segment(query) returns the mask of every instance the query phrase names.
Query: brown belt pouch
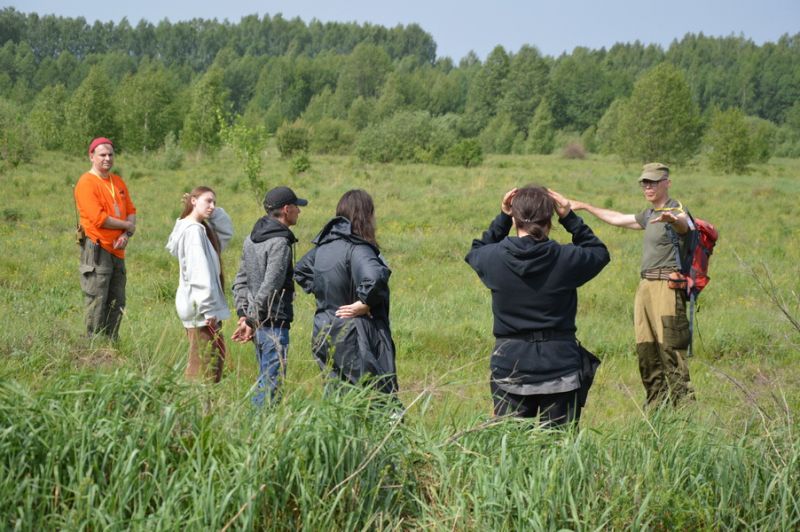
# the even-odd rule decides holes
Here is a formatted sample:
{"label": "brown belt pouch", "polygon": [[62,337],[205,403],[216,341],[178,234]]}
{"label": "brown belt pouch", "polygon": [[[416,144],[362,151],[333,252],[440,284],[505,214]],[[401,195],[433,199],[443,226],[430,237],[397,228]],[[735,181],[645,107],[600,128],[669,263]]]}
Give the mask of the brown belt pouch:
{"label": "brown belt pouch", "polygon": [[687,286],[687,277],[679,272],[675,271],[669,274],[668,281],[668,288],[676,290],[686,290]]}

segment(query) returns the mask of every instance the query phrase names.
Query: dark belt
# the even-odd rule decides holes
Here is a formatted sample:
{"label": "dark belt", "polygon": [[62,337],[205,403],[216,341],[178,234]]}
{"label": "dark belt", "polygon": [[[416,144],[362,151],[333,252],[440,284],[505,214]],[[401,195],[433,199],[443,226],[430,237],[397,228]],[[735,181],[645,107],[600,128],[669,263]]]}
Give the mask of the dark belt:
{"label": "dark belt", "polygon": [[497,336],[496,339],[509,339],[522,340],[530,342],[540,342],[556,340],[576,340],[575,332],[551,329],[545,329],[539,330],[525,332],[509,335]]}

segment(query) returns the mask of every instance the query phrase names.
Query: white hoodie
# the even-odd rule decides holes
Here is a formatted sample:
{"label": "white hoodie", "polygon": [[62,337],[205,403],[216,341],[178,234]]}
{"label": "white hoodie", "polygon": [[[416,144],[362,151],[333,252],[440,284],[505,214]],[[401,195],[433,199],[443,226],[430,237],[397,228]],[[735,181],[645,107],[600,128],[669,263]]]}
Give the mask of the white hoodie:
{"label": "white hoodie", "polygon": [[[219,279],[220,265],[219,257],[205,233],[205,228],[199,223],[187,217],[176,221],[166,247],[172,255],[178,258],[180,271],[179,284],[175,299],[177,313],[186,328],[203,327],[207,319],[214,317],[219,321],[229,318],[230,314],[225,296]],[[217,207],[208,222],[216,229],[223,250],[232,236],[232,222],[223,209]]]}

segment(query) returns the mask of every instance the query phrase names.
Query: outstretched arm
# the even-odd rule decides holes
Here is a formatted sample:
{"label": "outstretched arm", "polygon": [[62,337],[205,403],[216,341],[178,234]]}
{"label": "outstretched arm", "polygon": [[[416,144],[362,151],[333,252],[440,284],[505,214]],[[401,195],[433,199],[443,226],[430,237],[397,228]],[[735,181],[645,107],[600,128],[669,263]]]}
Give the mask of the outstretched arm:
{"label": "outstretched arm", "polygon": [[665,223],[670,225],[677,233],[682,235],[687,233],[689,230],[689,221],[687,215],[683,213],[676,214],[669,211],[665,211],[656,219],[650,221],[650,223]]}
{"label": "outstretched arm", "polygon": [[582,210],[587,211],[602,221],[614,226],[639,230],[643,229],[636,220],[635,215],[622,213],[613,210],[597,207],[587,203],[575,200],[568,200],[573,210],[577,211]]}

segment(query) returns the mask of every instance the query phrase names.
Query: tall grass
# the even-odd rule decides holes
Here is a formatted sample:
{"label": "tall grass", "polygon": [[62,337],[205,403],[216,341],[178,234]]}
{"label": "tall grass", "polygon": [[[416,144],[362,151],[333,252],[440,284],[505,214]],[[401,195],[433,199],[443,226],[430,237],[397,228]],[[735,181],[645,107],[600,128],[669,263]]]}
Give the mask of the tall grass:
{"label": "tall grass", "polygon": [[245,401],[231,401],[212,390],[180,384],[168,378],[142,378],[124,371],[100,377],[69,377],[54,380],[49,388],[35,393],[5,382],[0,389],[1,450],[0,509],[4,527],[26,529],[89,529],[126,528],[171,530],[188,528],[219,529],[229,524],[241,528],[297,529],[298,525],[314,529],[335,525],[349,529],[381,526],[402,515],[411,500],[401,439],[392,439],[352,478],[347,478],[376,447],[391,425],[389,413],[370,405],[358,394],[306,402],[296,395],[277,409],[257,412]]}
{"label": "tall grass", "polygon": [[[791,530],[800,526],[800,488],[797,477],[800,448],[790,419],[723,429],[691,409],[658,412],[601,430],[549,431],[515,420],[495,422],[478,415],[460,431],[443,424],[435,428],[414,422],[399,423],[365,391],[313,398],[294,392],[278,408],[256,412],[246,400],[233,401],[217,389],[179,383],[168,376],[146,377],[120,371],[100,376],[82,375],[53,378],[47,388],[35,391],[7,381],[0,386],[0,526],[9,529],[122,529],[153,530],[196,529],[483,529],[501,530],[590,529],[736,529]],[[425,415],[425,400],[411,406],[416,415]]]}

